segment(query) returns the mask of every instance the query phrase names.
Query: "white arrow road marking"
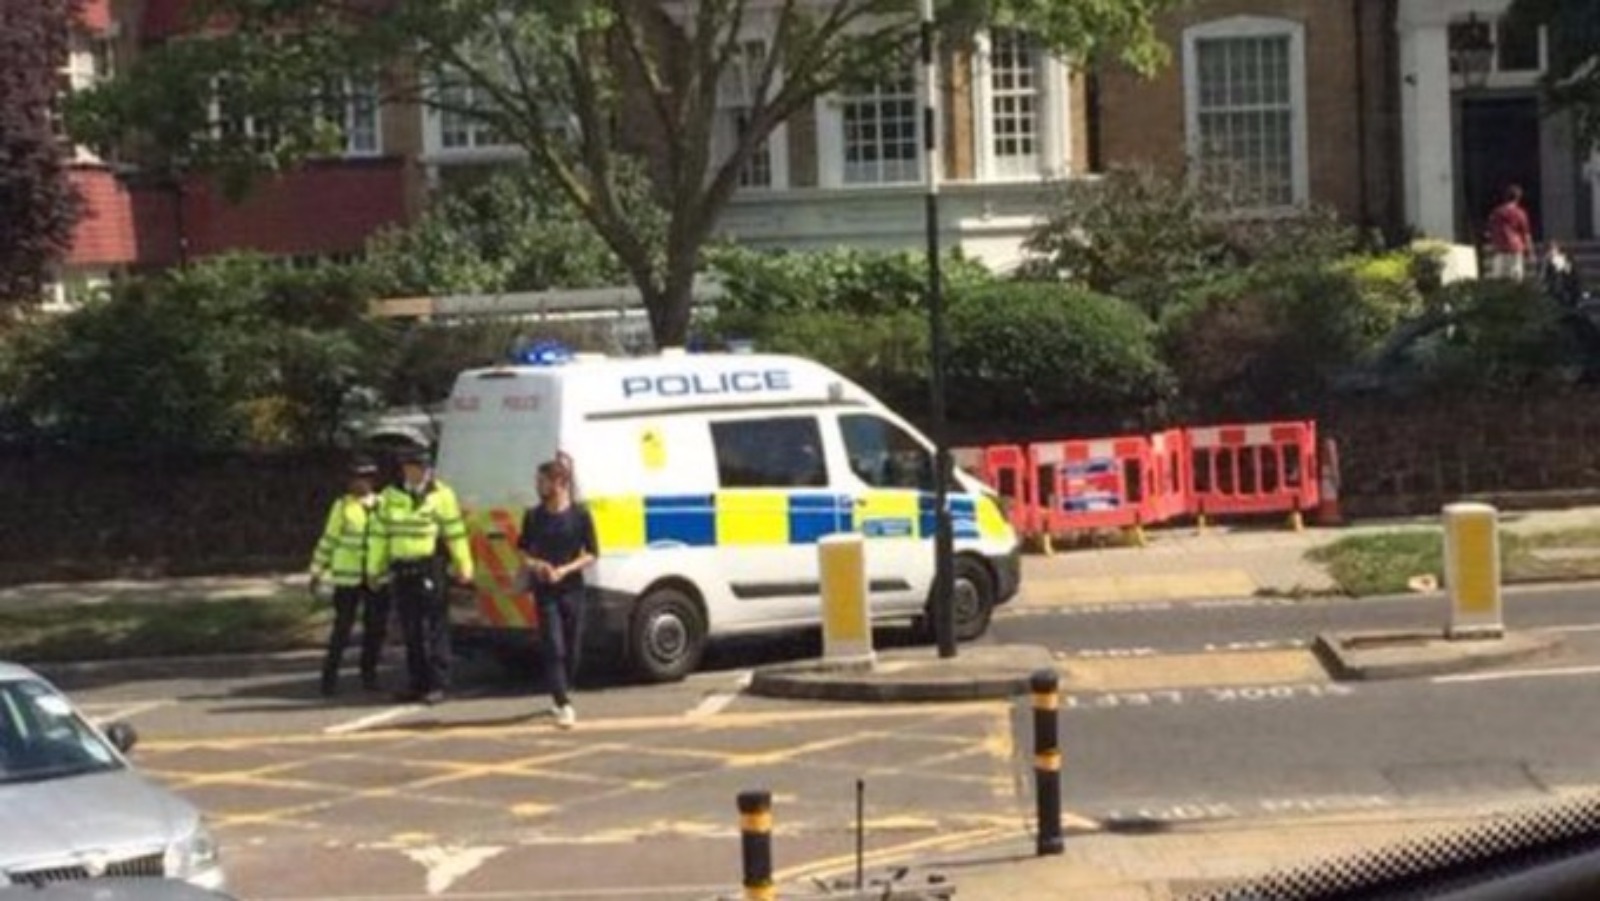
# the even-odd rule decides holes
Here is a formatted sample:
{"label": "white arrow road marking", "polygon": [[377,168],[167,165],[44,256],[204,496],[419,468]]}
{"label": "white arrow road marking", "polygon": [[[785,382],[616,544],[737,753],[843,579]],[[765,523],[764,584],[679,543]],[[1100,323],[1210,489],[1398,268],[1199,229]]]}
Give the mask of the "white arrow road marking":
{"label": "white arrow road marking", "polygon": [[491,859],[503,852],[503,847],[453,847],[446,846],[405,849],[401,853],[427,870],[427,890],[430,895],[440,895],[459,879],[466,876]]}
{"label": "white arrow road marking", "polygon": [[753,679],[753,674],[750,670],[739,674],[735,687],[732,691],[721,691],[708,694],[692,709],[685,715],[689,718],[697,718],[713,716],[723,711],[736,700],[744,689],[748,688]]}

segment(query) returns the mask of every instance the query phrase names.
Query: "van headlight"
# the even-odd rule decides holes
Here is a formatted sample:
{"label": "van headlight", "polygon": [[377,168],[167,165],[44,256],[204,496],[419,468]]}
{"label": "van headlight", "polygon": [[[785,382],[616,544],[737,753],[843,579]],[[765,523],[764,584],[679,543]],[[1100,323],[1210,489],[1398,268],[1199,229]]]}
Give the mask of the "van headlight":
{"label": "van headlight", "polygon": [[193,831],[183,838],[172,843],[167,849],[164,860],[167,877],[185,881],[202,888],[221,889],[224,883],[217,844],[211,833],[203,824],[197,823]]}

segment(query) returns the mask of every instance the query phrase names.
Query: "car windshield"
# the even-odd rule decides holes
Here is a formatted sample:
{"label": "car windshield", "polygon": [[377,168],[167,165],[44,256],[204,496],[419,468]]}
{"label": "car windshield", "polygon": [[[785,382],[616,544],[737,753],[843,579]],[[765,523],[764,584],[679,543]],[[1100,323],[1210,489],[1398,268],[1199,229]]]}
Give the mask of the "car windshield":
{"label": "car windshield", "polygon": [[78,715],[67,700],[42,682],[30,680],[0,682],[0,784],[48,780],[119,768],[121,764],[116,754]]}

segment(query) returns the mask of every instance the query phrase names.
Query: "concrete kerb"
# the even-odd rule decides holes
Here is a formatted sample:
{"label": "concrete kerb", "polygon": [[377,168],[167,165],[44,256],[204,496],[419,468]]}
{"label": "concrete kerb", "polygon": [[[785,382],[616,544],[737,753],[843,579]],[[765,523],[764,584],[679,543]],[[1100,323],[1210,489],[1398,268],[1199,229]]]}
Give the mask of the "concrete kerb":
{"label": "concrete kerb", "polygon": [[297,670],[321,659],[325,651],[313,649],[280,652],[139,658],[80,661],[44,662],[27,664],[30,668],[54,682],[67,682],[77,679],[103,679],[132,680],[180,677],[235,676],[254,674],[270,674],[292,669]]}
{"label": "concrete kerb", "polygon": [[1363,681],[1426,677],[1473,671],[1540,658],[1561,647],[1562,637],[1558,635],[1509,632],[1498,638],[1447,638],[1442,630],[1327,633],[1318,635],[1312,648],[1336,680]]}
{"label": "concrete kerb", "polygon": [[942,660],[930,649],[883,654],[875,663],[808,661],[759,668],[753,675],[748,692],[759,696],[797,700],[894,703],[899,702],[957,702],[1010,698],[1027,693],[1029,675],[1038,669],[1054,669],[1057,663],[1048,649],[1031,645],[984,645],[963,647],[954,659]]}

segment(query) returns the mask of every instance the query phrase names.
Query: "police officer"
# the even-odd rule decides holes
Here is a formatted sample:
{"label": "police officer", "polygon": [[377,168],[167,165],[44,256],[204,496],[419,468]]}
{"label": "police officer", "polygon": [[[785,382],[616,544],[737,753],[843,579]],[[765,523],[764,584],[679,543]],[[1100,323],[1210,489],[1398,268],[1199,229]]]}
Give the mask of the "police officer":
{"label": "police officer", "polygon": [[330,697],[337,693],[339,671],[358,613],[362,620],[362,643],[359,667],[363,687],[369,691],[377,689],[377,671],[386,634],[390,607],[387,592],[377,586],[382,574],[379,568],[379,543],[373,530],[378,469],[371,461],[357,460],[350,466],[347,492],[332,503],[321,538],[315,548],[311,565],[313,592],[323,581],[333,586],[335,615],[322,672],[321,693]]}
{"label": "police officer", "polygon": [[471,583],[473,567],[465,526],[455,492],[432,475],[428,453],[418,449],[401,452],[401,483],[386,488],[379,497],[375,527],[379,537],[379,566],[388,573],[393,600],[398,611],[405,640],[409,686],[397,696],[404,702],[440,703],[448,689],[451,654],[445,585],[447,565],[450,577],[460,583]]}

